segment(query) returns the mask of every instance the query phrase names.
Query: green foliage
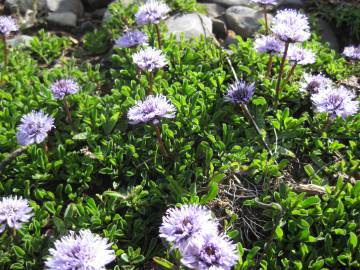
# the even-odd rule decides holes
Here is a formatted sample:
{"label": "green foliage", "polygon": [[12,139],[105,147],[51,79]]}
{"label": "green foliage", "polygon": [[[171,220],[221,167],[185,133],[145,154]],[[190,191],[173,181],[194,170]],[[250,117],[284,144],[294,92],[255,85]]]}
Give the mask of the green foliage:
{"label": "green foliage", "polygon": [[[117,259],[108,269],[151,269],[154,264],[165,269],[178,268],[179,253],[167,252],[157,235],[162,216],[169,205],[180,203],[199,203],[211,206],[216,199],[223,198],[225,203],[222,224],[234,241],[240,240],[242,228],[236,227],[237,219],[241,217],[241,211],[234,213],[226,205],[223,186],[232,174],[240,175],[254,186],[261,187],[260,201],[241,202],[244,207],[257,209],[261,204],[271,206],[260,213],[266,222],[266,237],[238,244],[240,259],[236,269],[334,269],[359,267],[359,185],[352,186],[336,180],[341,176],[347,181],[359,179],[359,114],[345,120],[336,118],[326,130],[327,115],[313,113],[309,97],[298,91],[303,72],[322,72],[333,79],[343,79],[354,73],[355,67],[349,67],[343,58],[314,38],[305,45],[319,54],[316,64],[306,68],[297,67],[292,82],[284,88],[278,109],[272,107],[275,92],[276,76],[265,78],[268,56],[256,54],[251,38],[245,41],[240,38],[229,56],[238,76],[256,82],[256,92],[249,108],[275,155],[271,156],[261,143],[258,135],[237,107],[225,102],[223,97],[227,87],[234,79],[224,52],[210,41],[203,38],[191,41],[163,36],[163,49],[169,62],[168,67],[156,73],[153,91],[166,95],[177,109],[176,119],[161,121],[162,136],[172,160],[163,159],[159,150],[154,129],[149,125],[129,125],[126,112],[136,101],[144,98],[149,84],[146,74],[139,72],[132,62],[132,49],[111,49],[111,42],[128,26],[134,25],[135,4],[125,7],[115,2],[110,9],[112,16],[103,27],[84,37],[84,48],[90,54],[105,54],[102,65],[95,64],[80,53],[68,50],[66,61],[63,56],[72,44],[70,39],[41,31],[28,49],[11,49],[9,67],[0,71],[1,88],[0,93],[0,161],[18,147],[15,135],[21,116],[33,110],[41,109],[55,117],[56,128],[49,135],[46,144],[32,145],[1,172],[0,195],[17,194],[29,199],[35,213],[34,218],[13,236],[9,230],[0,235],[0,269],[43,269],[43,263],[54,240],[72,230],[87,228],[108,238],[113,244]],[[52,99],[49,88],[54,79],[72,76],[81,84],[81,92],[68,97],[74,123],[70,124],[65,120],[62,101]],[[276,191],[277,182],[300,182],[305,180],[309,183],[324,185],[338,185],[321,197],[294,193],[283,185]],[[173,1],[174,7],[189,10],[194,8],[194,1]],[[155,41],[151,27],[145,27],[144,31]],[[274,74],[278,71],[279,59],[274,57]]]}

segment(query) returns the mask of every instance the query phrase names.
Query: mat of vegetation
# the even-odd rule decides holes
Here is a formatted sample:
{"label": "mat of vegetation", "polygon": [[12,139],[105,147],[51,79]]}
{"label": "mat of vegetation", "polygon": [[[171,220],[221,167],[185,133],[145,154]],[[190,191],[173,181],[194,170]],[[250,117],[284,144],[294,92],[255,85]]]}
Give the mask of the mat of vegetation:
{"label": "mat of vegetation", "polygon": [[[278,14],[269,30],[264,25],[256,39],[243,40],[240,36],[228,51],[222,48],[213,37],[204,37],[190,41],[168,34],[161,16],[182,8],[188,10],[196,9],[194,3],[168,2],[169,6],[156,6],[158,20],[148,23],[141,14],[142,8],[136,5],[125,7],[117,1],[110,6],[111,18],[102,27],[86,35],[80,43],[75,43],[73,38],[40,30],[29,47],[1,48],[3,63],[0,76],[0,269],[80,269],[84,270],[117,269],[313,269],[360,269],[360,164],[358,96],[360,90],[355,82],[360,73],[359,48],[351,47],[345,58],[320,42],[314,24],[308,29],[307,21],[312,20],[293,10]],[[124,39],[124,32],[136,28],[146,35]],[[286,19],[297,35],[287,40],[292,33],[281,30]],[[275,41],[264,40],[265,31],[272,31]],[[286,16],[301,20],[299,24]],[[136,42],[148,45],[133,46]]]}

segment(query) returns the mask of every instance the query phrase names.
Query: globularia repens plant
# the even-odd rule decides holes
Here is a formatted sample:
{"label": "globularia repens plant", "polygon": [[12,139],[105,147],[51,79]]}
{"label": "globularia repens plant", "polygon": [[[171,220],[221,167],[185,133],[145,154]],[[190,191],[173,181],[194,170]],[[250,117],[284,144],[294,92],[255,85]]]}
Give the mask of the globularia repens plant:
{"label": "globularia repens plant", "polygon": [[[0,18],[0,30],[5,42],[2,56],[6,67],[1,71],[0,118],[0,269],[177,269],[242,269],[299,269],[360,269],[360,236],[359,131],[360,123],[358,94],[351,80],[359,69],[359,45],[350,45],[339,55],[320,42],[306,15],[297,10],[287,9],[278,11],[271,23],[267,19],[270,5],[279,3],[273,0],[252,0],[264,10],[265,26],[256,37],[245,41],[239,37],[230,54],[223,50],[213,38],[200,38],[189,41],[165,34],[164,19],[173,12],[172,7],[196,7],[191,1],[170,1],[166,4],[152,0],[140,6],[133,4],[125,7],[117,0],[109,8],[113,15],[102,27],[86,35],[84,42],[86,51],[76,49],[68,51],[72,41],[41,30],[29,48],[17,47],[8,50],[6,42],[9,32],[18,30],[14,20],[8,17]],[[99,62],[88,55],[106,51]]]}

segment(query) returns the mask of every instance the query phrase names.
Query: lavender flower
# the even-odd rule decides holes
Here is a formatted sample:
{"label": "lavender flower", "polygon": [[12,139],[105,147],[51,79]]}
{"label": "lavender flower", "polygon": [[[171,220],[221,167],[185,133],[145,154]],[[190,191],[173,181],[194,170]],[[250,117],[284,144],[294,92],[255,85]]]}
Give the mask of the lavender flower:
{"label": "lavender flower", "polygon": [[277,5],[279,1],[280,0],[250,0],[251,2],[261,5]]}
{"label": "lavender flower", "polygon": [[356,47],[354,46],[349,46],[344,48],[343,55],[350,59],[356,60],[360,60],[360,45]]}
{"label": "lavender flower", "polygon": [[136,65],[142,70],[151,72],[156,69],[158,69],[164,67],[167,63],[165,56],[160,50],[150,47],[148,47],[148,48],[140,50],[139,52],[134,54],[133,56],[133,60]]}
{"label": "lavender flower", "polygon": [[139,45],[146,45],[148,41],[148,37],[145,34],[138,30],[133,30],[135,31],[131,31],[127,32],[122,36],[118,38],[115,42],[115,46],[121,48],[128,48],[135,47]]}
{"label": "lavender flower", "polygon": [[330,118],[336,118],[336,116],[340,116],[345,119],[347,117],[353,115],[358,112],[359,105],[359,101],[355,100],[356,96],[346,88],[342,86],[338,88],[333,88],[321,90],[317,93],[312,95],[311,99],[316,109],[320,113],[325,112],[329,114]]}
{"label": "lavender flower", "polygon": [[161,20],[165,18],[168,12],[169,14],[170,10],[170,9],[165,3],[154,0],[149,0],[142,6],[141,6],[135,16],[136,23],[140,26],[142,26],[148,24],[158,24]]}
{"label": "lavender flower", "polygon": [[201,235],[193,241],[182,255],[183,256],[181,260],[182,264],[192,269],[203,270],[231,270],[233,265],[238,261],[238,255],[236,249],[236,245],[231,242],[229,238],[223,235],[209,234]]}
{"label": "lavender flower", "polygon": [[281,41],[275,37],[271,36],[262,36],[257,38],[256,38],[254,42],[254,46],[257,52],[260,53],[268,53],[272,55],[280,53],[284,50],[284,45],[282,41]]}
{"label": "lavender flower", "polygon": [[106,238],[103,238],[87,229],[88,230],[81,230],[78,235],[71,231],[69,235],[63,237],[55,242],[55,247],[49,250],[51,256],[46,260],[45,264],[48,270],[72,270],[76,269],[81,270],[105,270],[105,265],[111,262],[115,259],[115,254],[113,250],[109,249],[111,245]]}
{"label": "lavender flower", "polygon": [[289,50],[287,55],[287,59],[294,65],[294,64],[303,65],[313,64],[315,61],[315,57],[314,53],[310,50],[299,47],[295,45],[289,47]]}
{"label": "lavender flower", "polygon": [[302,83],[301,84],[300,91],[305,92],[312,94],[318,93],[321,89],[322,90],[326,89],[332,86],[332,81],[328,78],[321,74],[314,75],[308,74],[304,74],[304,78]]}
{"label": "lavender flower", "polygon": [[9,32],[17,31],[18,29],[18,27],[15,20],[12,17],[8,16],[0,16],[0,33],[5,36],[7,36],[11,33]]}
{"label": "lavender flower", "polygon": [[284,9],[277,12],[277,13],[273,20],[272,30],[275,35],[281,40],[288,43],[302,42],[310,38],[310,29],[308,20],[306,16],[302,14],[295,10],[288,9]]}
{"label": "lavender flower", "polygon": [[150,122],[153,124],[158,124],[161,118],[174,118],[176,114],[176,109],[166,97],[160,94],[156,95],[157,96],[150,95],[143,101],[138,101],[137,104],[130,108],[128,112],[128,118],[131,124],[146,123]]}
{"label": "lavender flower", "polygon": [[41,143],[47,137],[47,133],[54,127],[54,119],[50,116],[46,114],[41,111],[37,112],[33,110],[31,113],[24,115],[21,119],[21,123],[18,127],[18,130],[16,135],[18,143],[21,145],[27,145],[35,143]]}
{"label": "lavender flower", "polygon": [[74,79],[62,79],[55,81],[51,86],[51,90],[55,99],[62,99],[67,95],[76,93],[79,91],[79,87],[77,83]]}
{"label": "lavender flower", "polygon": [[182,251],[185,251],[187,247],[191,242],[195,238],[204,233],[213,234],[217,235],[218,231],[218,225],[216,221],[214,221],[209,210],[202,206],[196,205],[183,205],[179,208],[171,208],[167,210],[166,214],[163,218],[162,224],[160,228],[160,236],[168,241],[174,245],[174,247],[178,248]]}
{"label": "lavender flower", "polygon": [[3,197],[0,203],[0,234],[4,231],[7,225],[9,228],[20,229],[23,223],[28,222],[33,215],[32,208],[30,208],[27,200],[20,197],[14,196],[7,197]]}
{"label": "lavender flower", "polygon": [[242,80],[241,80],[232,84],[228,87],[228,91],[224,99],[229,102],[230,102],[234,104],[246,104],[249,102],[253,95],[255,91],[255,84],[253,83],[249,84],[246,82]]}

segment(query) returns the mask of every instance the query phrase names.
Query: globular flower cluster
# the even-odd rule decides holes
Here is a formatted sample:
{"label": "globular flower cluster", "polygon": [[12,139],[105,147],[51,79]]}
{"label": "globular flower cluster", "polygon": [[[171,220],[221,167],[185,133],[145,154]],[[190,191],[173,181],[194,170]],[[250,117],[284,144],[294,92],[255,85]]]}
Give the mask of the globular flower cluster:
{"label": "globular flower cluster", "polygon": [[130,48],[135,47],[141,45],[145,45],[148,43],[148,39],[147,35],[142,32],[138,30],[133,30],[135,31],[130,31],[126,32],[123,36],[119,37],[115,42],[115,46],[121,48]]}
{"label": "globular flower cluster", "polygon": [[63,237],[55,242],[55,247],[49,250],[51,256],[46,260],[45,265],[49,270],[72,270],[76,269],[81,270],[105,270],[105,265],[111,262],[115,259],[115,254],[113,250],[109,249],[111,245],[106,238],[103,238],[96,234],[94,234],[89,230],[81,230],[78,235],[71,231],[68,235]]}
{"label": "globular flower cluster", "polygon": [[148,24],[157,24],[166,17],[166,16],[170,11],[170,9],[165,3],[154,0],[149,0],[142,6],[140,6],[138,11],[135,15],[135,19],[137,24],[141,26]]}
{"label": "globular flower cluster", "polygon": [[349,46],[344,48],[343,55],[349,59],[356,60],[360,60],[360,45],[358,46]]}
{"label": "globular flower cluster", "polygon": [[175,248],[179,249],[182,255],[182,264],[192,269],[202,270],[215,269],[219,269],[230,270],[238,259],[235,245],[231,242],[229,238],[224,235],[219,235],[218,228],[218,223],[212,216],[210,211],[203,206],[191,205],[184,205],[179,208],[172,208],[167,210],[160,228],[160,236],[169,242]]}
{"label": "globular flower cluster", "polygon": [[133,60],[136,65],[142,70],[152,72],[153,70],[161,68],[167,65],[166,57],[165,56],[162,52],[162,51],[151,47],[147,47],[147,48],[141,50],[133,55]]}
{"label": "globular flower cluster", "polygon": [[3,197],[0,202],[0,234],[4,231],[7,226],[12,229],[20,229],[24,222],[28,222],[33,215],[32,209],[29,205],[27,200],[20,197],[14,196],[7,197]]}
{"label": "globular flower cluster", "polygon": [[321,90],[317,93],[312,95],[311,99],[315,107],[317,112],[321,113],[323,112],[328,113],[330,118],[335,118],[339,116],[343,118],[353,115],[358,112],[359,106],[359,101],[355,100],[356,96],[344,86],[340,86],[339,88],[330,88]]}
{"label": "globular flower cluster", "polygon": [[16,133],[17,140],[20,145],[29,145],[35,143],[40,143],[45,140],[49,131],[54,127],[54,119],[50,116],[46,114],[41,111],[35,112],[37,111],[33,111],[28,114],[24,115],[21,119],[21,123],[18,127],[17,134]]}
{"label": "globular flower cluster", "polygon": [[228,90],[226,95],[224,98],[225,100],[234,104],[247,104],[250,100],[254,94],[255,90],[255,84],[253,83],[248,83],[244,80],[240,80],[228,86]]}
{"label": "globular flower cluster", "polygon": [[62,79],[55,81],[51,86],[51,90],[55,99],[62,99],[67,95],[77,93],[79,90],[80,89],[77,83],[74,79]]}
{"label": "globular flower cluster", "polygon": [[251,2],[261,5],[277,5],[279,2],[279,0],[251,0]]}
{"label": "globular flower cluster", "polygon": [[174,118],[176,114],[176,109],[172,103],[168,101],[166,97],[160,94],[156,95],[157,96],[150,95],[143,101],[138,101],[137,104],[130,108],[128,112],[128,118],[131,124],[147,123],[158,124],[161,118]]}
{"label": "globular flower cluster", "polygon": [[8,36],[10,33],[18,30],[18,27],[16,22],[12,17],[8,16],[0,16],[0,33],[5,36]]}
{"label": "globular flower cluster", "polygon": [[254,46],[257,52],[262,53],[267,53],[272,55],[281,53],[284,49],[284,45],[282,41],[273,36],[260,36],[262,37],[257,37],[254,41]]}
{"label": "globular flower cluster", "polygon": [[325,90],[330,87],[332,87],[332,81],[328,78],[321,74],[314,75],[308,74],[304,74],[303,79],[301,83],[300,91],[305,92],[312,94],[318,93],[321,90]]}
{"label": "globular flower cluster", "polygon": [[277,12],[273,20],[273,23],[271,29],[274,34],[281,40],[284,42],[291,43],[302,42],[310,38],[310,28],[308,20],[306,16],[302,14],[295,10],[289,9],[285,9]]}
{"label": "globular flower cluster", "polygon": [[287,58],[293,65],[295,64],[302,65],[306,65],[315,63],[315,54],[310,50],[303,48],[302,48],[298,46],[294,45],[289,47],[289,52],[288,50]]}

